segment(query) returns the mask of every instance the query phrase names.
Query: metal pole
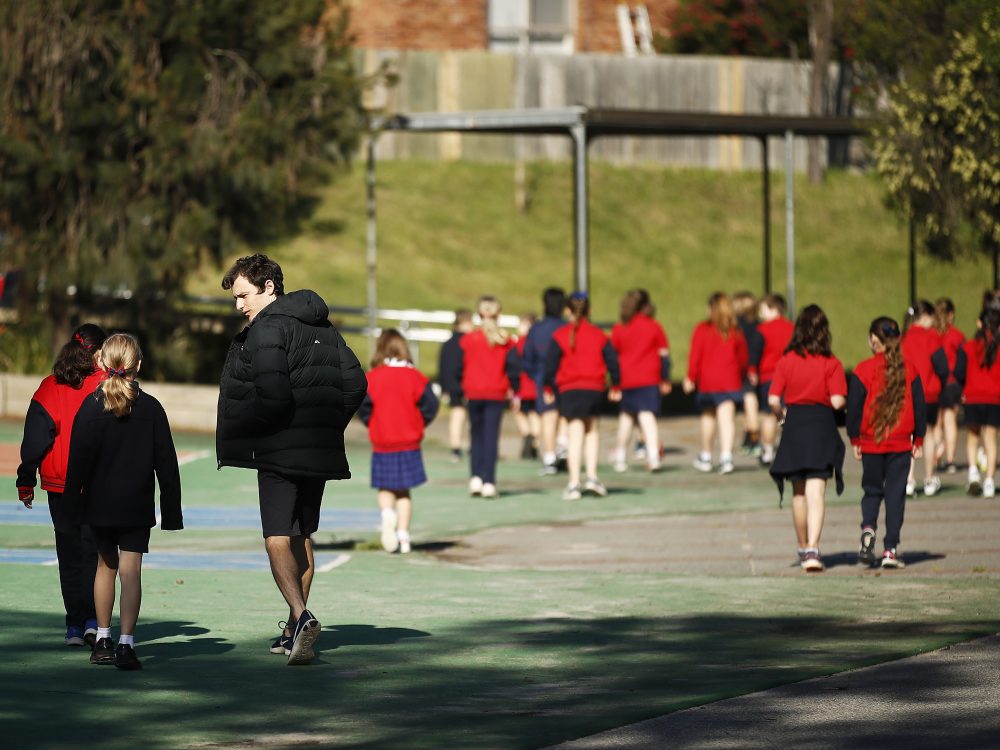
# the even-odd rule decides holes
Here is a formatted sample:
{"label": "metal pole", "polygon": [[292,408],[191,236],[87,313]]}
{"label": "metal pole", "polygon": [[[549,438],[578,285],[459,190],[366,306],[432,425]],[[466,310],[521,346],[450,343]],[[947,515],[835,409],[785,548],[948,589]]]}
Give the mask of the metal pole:
{"label": "metal pole", "polygon": [[574,188],[575,254],[575,288],[580,291],[588,292],[589,287],[588,188],[587,135],[585,123],[576,123],[570,127],[574,145]]}
{"label": "metal pole", "polygon": [[770,294],[772,290],[771,267],[771,232],[770,211],[771,205],[770,186],[768,136],[761,136],[760,140],[762,153],[763,213],[763,263],[764,281],[763,288],[765,294]]}
{"label": "metal pole", "polygon": [[367,213],[366,242],[367,286],[367,293],[366,297],[368,318],[368,356],[369,360],[374,356],[375,346],[375,333],[377,325],[377,287],[376,283],[377,259],[377,231],[376,218],[375,139],[374,135],[370,135],[368,141],[366,171]]}
{"label": "metal pole", "polygon": [[795,292],[795,275],[794,220],[794,133],[790,130],[785,130],[785,158],[786,192],[785,200],[786,208],[786,291],[789,315],[794,319],[796,313]]}
{"label": "metal pole", "polygon": [[916,234],[915,221],[911,215],[909,223],[909,245],[908,249],[909,257],[909,299],[911,305],[915,303],[917,299],[917,278],[916,267],[917,263],[916,252]]}

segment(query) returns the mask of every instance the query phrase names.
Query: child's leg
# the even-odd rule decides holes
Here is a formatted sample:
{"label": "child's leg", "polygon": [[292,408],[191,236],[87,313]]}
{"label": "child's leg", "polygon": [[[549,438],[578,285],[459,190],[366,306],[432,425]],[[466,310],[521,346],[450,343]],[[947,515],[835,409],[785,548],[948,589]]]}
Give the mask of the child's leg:
{"label": "child's leg", "polygon": [[484,461],[484,443],[485,439],[484,426],[484,401],[470,401],[468,405],[468,414],[470,430],[470,476],[482,478],[485,470]]}
{"label": "child's leg", "polygon": [[597,479],[597,468],[599,457],[599,438],[598,427],[599,421],[597,417],[592,417],[583,420],[584,428],[584,457],[586,474],[587,478]]}
{"label": "child's leg", "polygon": [[634,424],[633,415],[621,410],[619,414],[616,441],[616,450],[619,455],[627,455],[627,447],[632,434]]}
{"label": "child's leg", "polygon": [[770,455],[768,457],[773,456],[773,450],[775,445],[777,433],[777,418],[769,409],[762,414],[761,421],[761,444]]}
{"label": "child's leg", "polygon": [[100,552],[94,584],[94,597],[96,617],[100,628],[110,628],[115,598],[116,579],[119,566],[119,554],[112,555]]}
{"label": "child's leg", "polygon": [[406,532],[408,533],[412,517],[412,499],[409,490],[400,490],[395,493],[395,501],[397,517],[397,530],[400,532]]}
{"label": "child's leg", "polygon": [[970,475],[976,467],[976,459],[979,445],[981,429],[979,425],[967,424],[967,459],[969,467]]}
{"label": "child's leg", "polygon": [[541,418],[537,411],[532,411],[528,413],[529,433],[532,436],[536,450],[539,446],[539,442],[541,433]]}
{"label": "child's leg", "polygon": [[942,410],[941,418],[939,421],[942,427],[942,431],[944,436],[945,450],[944,454],[946,463],[950,464],[954,464],[957,451],[957,440],[958,436],[957,423],[957,409],[953,408],[946,408]]}
{"label": "child's leg", "polygon": [[461,450],[462,446],[467,415],[467,411],[464,405],[454,405],[450,407],[448,428],[449,430],[449,444],[452,450]]}
{"label": "child's leg", "polygon": [[807,508],[807,546],[818,549],[825,518],[825,495],[826,479],[809,478],[805,483],[805,492]]}
{"label": "child's leg", "polygon": [[141,604],[141,567],[143,554],[138,552],[121,551],[119,555],[119,563],[118,576],[121,582],[120,621],[120,631],[122,635],[133,636]]}
{"label": "child's leg", "polygon": [[904,517],[906,494],[905,490],[906,476],[906,469],[909,458],[909,453],[893,453],[885,455],[885,479],[886,531],[884,539],[884,545],[886,549],[894,549],[898,546],[900,539],[900,533]]}
{"label": "child's leg", "polygon": [[733,452],[735,437],[735,402],[728,400],[718,405],[716,412],[718,421],[720,449],[720,459],[724,460],[727,458],[731,460]]}
{"label": "child's leg", "polygon": [[934,434],[934,430],[932,425],[928,425],[925,436],[923,449],[924,451],[924,474],[925,482],[931,481],[935,474],[937,458],[936,451],[937,444]]}
{"label": "child's leg", "polygon": [[998,430],[996,426],[984,425],[982,429],[982,439],[985,448],[987,459],[987,465],[986,474],[987,478],[994,479],[997,461],[997,440]]}
{"label": "child's leg", "polygon": [[710,458],[712,451],[715,436],[716,424],[716,408],[710,408],[702,411],[700,421],[701,447],[701,452],[703,456],[707,455]]}
{"label": "child's leg", "polygon": [[808,545],[808,516],[804,481],[794,481],[792,484],[793,491],[792,506],[793,522],[796,534],[797,544],[800,549],[805,549]]}
{"label": "child's leg", "polygon": [[399,521],[396,509],[397,492],[390,489],[379,488],[377,492],[377,500],[381,517],[381,541],[383,548],[388,552],[395,552],[399,543],[397,530]]}
{"label": "child's leg", "polygon": [[758,399],[756,393],[751,390],[743,394],[743,402],[745,421],[745,428],[751,441],[756,438],[759,434],[760,423]]}
{"label": "child's leg", "polygon": [[550,409],[540,414],[540,437],[542,457],[543,462],[547,465],[554,464],[556,460],[556,437],[559,418],[557,409]]}
{"label": "child's leg", "polygon": [[580,485],[581,460],[584,448],[585,424],[583,419],[568,420],[567,435],[568,439],[567,454],[568,482],[571,486]]}
{"label": "child's leg", "polygon": [[660,460],[660,444],[657,420],[655,414],[650,411],[643,411],[638,414],[638,422],[646,445],[647,455],[647,465],[653,467],[659,466]]}
{"label": "child's leg", "polygon": [[530,426],[528,415],[518,410],[515,414],[515,419],[516,425],[519,435],[523,438],[529,437],[531,435]]}
{"label": "child's leg", "polygon": [[[863,497],[861,501],[862,519],[861,528],[877,529],[877,525],[880,506],[886,493],[886,454],[872,453],[864,453],[862,457],[862,481]],[[905,478],[904,476],[903,491],[905,496]]]}

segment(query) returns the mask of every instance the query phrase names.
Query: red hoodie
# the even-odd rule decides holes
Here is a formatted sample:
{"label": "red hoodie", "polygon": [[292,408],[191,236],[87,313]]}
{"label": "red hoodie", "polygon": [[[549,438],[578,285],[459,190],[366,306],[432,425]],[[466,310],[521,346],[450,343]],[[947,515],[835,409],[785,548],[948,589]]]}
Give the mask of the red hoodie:
{"label": "red hoodie", "polygon": [[748,365],[749,355],[746,341],[738,326],[732,329],[727,338],[723,338],[710,321],[703,321],[696,326],[692,335],[689,357],[688,378],[693,381],[698,391],[705,393],[740,391]]}
{"label": "red hoodie", "polygon": [[506,369],[507,356],[514,344],[509,338],[504,344],[491,345],[482,330],[476,330],[463,336],[458,343],[463,353],[462,388],[467,400],[505,400],[510,387]]}
{"label": "red hoodie", "polygon": [[425,417],[419,405],[425,394],[430,380],[420,372],[411,366],[380,365],[368,373],[368,388],[366,401],[370,401],[371,409],[368,419],[369,436],[375,453],[410,451],[419,449],[424,435]]}
{"label": "red hoodie", "polygon": [[794,323],[783,317],[779,317],[772,320],[760,323],[757,328],[764,342],[763,350],[758,368],[759,383],[769,383],[773,378],[776,367],[794,333]]}
{"label": "red hoodie", "polygon": [[909,360],[904,359],[905,381],[903,404],[895,424],[884,438],[877,443],[873,423],[875,402],[884,389],[886,368],[884,353],[880,353],[859,363],[852,372],[847,410],[847,427],[852,445],[859,446],[863,453],[886,453],[909,452],[913,447],[922,445],[926,428],[926,413],[922,404],[914,400],[914,382],[919,376],[918,368]]}
{"label": "red hoodie", "polygon": [[943,343],[941,335],[935,330],[914,325],[907,330],[902,339],[901,345],[904,358],[915,365],[921,379],[926,403],[931,404],[938,403],[942,385],[940,380],[934,370],[931,360],[934,353],[941,348]]}
{"label": "red hoodie", "polygon": [[618,354],[622,380],[621,388],[628,389],[660,385],[662,378],[661,351],[670,351],[667,337],[659,323],[643,313],[637,313],[626,323],[618,323],[612,328],[611,342]]}
{"label": "red hoodie", "polygon": [[94,372],[86,378],[78,390],[68,385],[57,383],[53,375],[45,377],[33,396],[26,421],[21,453],[22,463],[18,470],[17,486],[35,486],[35,470],[41,475],[41,489],[61,494],[64,490],[73,424],[80,407],[87,397],[92,395],[105,376],[104,372]]}

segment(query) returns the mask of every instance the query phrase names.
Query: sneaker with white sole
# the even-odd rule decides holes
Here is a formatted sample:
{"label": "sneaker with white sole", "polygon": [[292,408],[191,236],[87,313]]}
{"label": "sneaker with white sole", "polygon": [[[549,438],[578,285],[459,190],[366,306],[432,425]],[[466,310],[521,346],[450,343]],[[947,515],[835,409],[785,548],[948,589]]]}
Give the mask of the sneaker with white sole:
{"label": "sneaker with white sole", "polygon": [[968,473],[968,477],[967,494],[974,497],[982,495],[982,480],[979,470],[975,467],[970,467]]}
{"label": "sneaker with white sole", "polygon": [[895,548],[891,548],[884,551],[881,563],[881,567],[884,569],[897,569],[905,567],[905,563],[900,559]]}
{"label": "sneaker with white sole", "polygon": [[730,460],[728,461],[723,461],[720,463],[719,472],[720,475],[725,475],[730,474],[734,472],[734,463]]}
{"label": "sneaker with white sole", "polygon": [[412,548],[410,536],[408,532],[400,531],[397,534],[399,545],[399,552],[402,554],[407,554],[411,552]]}
{"label": "sneaker with white sole", "polygon": [[913,480],[907,480],[906,484],[905,493],[907,497],[911,497],[915,496],[916,490],[916,482]]}
{"label": "sneaker with white sole", "polygon": [[988,467],[987,462],[987,455],[984,447],[981,444],[977,449],[975,465],[981,473],[986,473]]}
{"label": "sneaker with white sole", "polygon": [[396,531],[396,527],[398,519],[397,514],[394,509],[388,508],[381,511],[381,543],[384,550],[390,553],[395,552],[399,546],[399,542]]}
{"label": "sneaker with white sole", "polygon": [[319,622],[307,608],[302,613],[298,619],[293,630],[287,664],[290,666],[308,664],[315,658],[314,645],[318,638],[321,626]]}
{"label": "sneaker with white sole", "polygon": [[995,483],[993,478],[987,477],[982,481],[982,497],[987,498],[993,498],[995,495]]}
{"label": "sneaker with white sole", "polygon": [[707,459],[701,456],[700,456],[693,461],[692,466],[697,470],[704,473],[712,472],[713,466],[710,458]]}
{"label": "sneaker with white sole", "polygon": [[562,493],[562,499],[566,501],[571,501],[580,500],[582,496],[581,488],[579,484],[569,484]]}
{"label": "sneaker with white sole", "polygon": [[289,654],[291,643],[291,635],[285,632],[288,628],[286,621],[279,621],[278,625],[281,630],[280,634],[272,643],[269,650],[271,654],[285,655]]}
{"label": "sneaker with white sole", "polygon": [[662,463],[659,457],[651,458],[647,463],[647,471],[651,473],[655,473],[659,472],[662,468]]}
{"label": "sneaker with white sole", "polygon": [[622,473],[626,472],[628,470],[628,466],[625,449],[615,449],[612,453],[612,458],[613,468],[615,472]]}
{"label": "sneaker with white sole", "polygon": [[941,482],[938,476],[933,476],[924,482],[923,491],[925,496],[931,497],[937,494],[941,488]]}
{"label": "sneaker with white sole", "polygon": [[860,541],[858,557],[860,563],[871,566],[875,564],[874,548],[876,539],[876,529],[869,527],[865,527],[862,531]]}
{"label": "sneaker with white sole", "polygon": [[806,549],[801,565],[803,571],[808,573],[821,572],[826,569],[822,561],[818,549]]}
{"label": "sneaker with white sole", "polygon": [[585,481],[583,488],[583,493],[594,495],[600,497],[607,497],[608,492],[605,486],[601,483],[599,479],[588,477]]}
{"label": "sneaker with white sole", "polygon": [[484,482],[481,489],[481,497],[489,499],[497,498],[498,494],[497,487],[492,483]]}
{"label": "sneaker with white sole", "polygon": [[483,481],[480,477],[474,476],[469,480],[469,492],[470,496],[478,496],[481,494],[483,487]]}
{"label": "sneaker with white sole", "polygon": [[64,645],[71,646],[81,647],[87,644],[84,637],[84,628],[77,626],[67,626],[66,633],[64,639]]}

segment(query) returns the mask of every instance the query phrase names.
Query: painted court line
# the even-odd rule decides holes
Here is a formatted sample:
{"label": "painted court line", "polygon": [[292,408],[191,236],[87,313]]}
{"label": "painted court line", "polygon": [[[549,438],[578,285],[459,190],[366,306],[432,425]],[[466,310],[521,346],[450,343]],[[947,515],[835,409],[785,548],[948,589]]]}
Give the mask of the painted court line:
{"label": "painted court line", "polygon": [[206,449],[206,450],[191,452],[183,452],[178,455],[178,465],[182,466],[213,456],[212,451]]}
{"label": "painted court line", "polygon": [[[213,553],[181,552],[153,552],[143,556],[143,569],[207,570],[224,571],[253,571],[262,572],[270,570],[266,554],[259,552],[248,553],[226,552]],[[16,564],[53,566],[57,564],[54,549],[18,549],[0,548],[0,564]],[[347,563],[352,557],[346,554],[321,554],[314,555],[318,572],[329,572]]]}

